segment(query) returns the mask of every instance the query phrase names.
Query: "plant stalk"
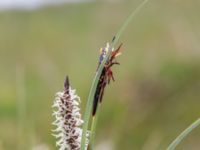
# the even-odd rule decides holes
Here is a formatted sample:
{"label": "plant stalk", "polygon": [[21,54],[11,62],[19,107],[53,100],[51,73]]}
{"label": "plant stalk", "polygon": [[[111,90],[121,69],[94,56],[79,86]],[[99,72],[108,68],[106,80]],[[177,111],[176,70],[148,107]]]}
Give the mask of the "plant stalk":
{"label": "plant stalk", "polygon": [[174,150],[179,143],[190,133],[191,133],[191,131],[200,125],[200,118],[198,119],[194,122],[187,128],[178,136],[176,138],[168,147],[167,150]]}
{"label": "plant stalk", "polygon": [[[117,33],[115,37],[114,37],[110,47],[106,56],[100,65],[98,70],[97,71],[93,80],[89,95],[87,101],[84,117],[84,122],[82,135],[81,142],[81,150],[83,150],[85,149],[86,141],[86,136],[89,124],[90,117],[91,115],[93,100],[95,93],[96,89],[101,73],[106,62],[106,61],[110,55],[112,48],[115,46],[119,39],[122,34],[128,25],[132,20],[133,18],[139,11],[149,0],[145,0],[135,9],[134,9],[132,13],[128,17],[122,25],[118,32]],[[94,122],[97,122],[97,119],[95,119],[96,121]],[[93,134],[92,132],[91,134]],[[93,139],[92,141],[94,141]],[[93,143],[92,144],[93,146]]]}

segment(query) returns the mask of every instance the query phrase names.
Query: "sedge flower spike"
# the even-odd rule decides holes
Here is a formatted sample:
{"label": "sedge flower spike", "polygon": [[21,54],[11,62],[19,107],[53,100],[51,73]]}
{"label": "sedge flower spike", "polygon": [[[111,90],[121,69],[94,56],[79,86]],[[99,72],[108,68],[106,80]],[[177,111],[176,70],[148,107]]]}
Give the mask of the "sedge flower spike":
{"label": "sedge flower spike", "polygon": [[[75,94],[75,90],[72,89],[69,83],[69,81],[68,77],[67,77],[64,84],[64,89],[62,92],[58,92],[56,93],[56,97],[54,103],[52,107],[54,108],[53,116],[55,117],[55,122],[51,123],[57,127],[54,131],[53,129],[54,134],[53,134],[56,138],[57,139],[56,146],[58,146],[60,150],[79,150],[80,148],[81,138],[82,134],[82,130],[80,126],[83,124],[83,120],[81,119],[80,108],[79,109],[80,98]],[[86,143],[86,147],[85,150],[87,148],[87,144]]]}
{"label": "sedge flower spike", "polygon": [[119,51],[122,45],[121,43],[117,49],[113,48],[112,49],[110,47],[109,43],[107,43],[105,47],[100,49],[100,54],[99,61],[97,69],[98,71],[99,67],[104,59],[105,59],[108,54],[109,48],[111,50],[111,54],[110,55],[106,61],[106,62],[100,76],[95,93],[93,101],[93,105],[92,116],[95,116],[97,110],[98,104],[102,102],[103,94],[104,94],[104,90],[107,84],[109,84],[111,79],[114,81],[115,81],[111,67],[116,64],[119,65],[119,63],[115,60],[117,56],[121,55],[121,51],[120,53]]}

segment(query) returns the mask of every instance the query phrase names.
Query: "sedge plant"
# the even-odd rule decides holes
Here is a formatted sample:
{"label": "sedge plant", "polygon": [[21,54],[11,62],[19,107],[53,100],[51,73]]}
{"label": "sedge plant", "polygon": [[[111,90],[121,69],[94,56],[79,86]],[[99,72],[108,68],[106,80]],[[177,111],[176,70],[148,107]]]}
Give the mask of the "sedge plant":
{"label": "sedge plant", "polygon": [[[90,90],[86,105],[85,113],[83,119],[80,113],[79,103],[81,102],[80,97],[76,93],[70,86],[68,76],[64,83],[64,88],[62,92],[57,92],[55,100],[53,106],[54,110],[53,115],[55,117],[55,121],[53,123],[57,128],[53,130],[53,134],[57,140],[56,144],[59,148],[59,150],[93,150],[95,135],[96,127],[101,106],[102,106],[102,101],[105,88],[110,82],[111,80],[115,81],[113,75],[111,68],[114,65],[120,64],[115,59],[120,53],[121,43],[115,50],[114,46],[115,47],[120,37],[128,25],[133,19],[134,17],[139,11],[149,0],[144,0],[128,17],[122,25],[121,27],[110,43],[111,44],[107,43],[105,47],[100,49],[100,54],[99,61],[93,81]],[[176,146],[180,143],[180,141],[196,127],[200,124],[200,120],[198,120],[188,128],[170,144],[167,150],[174,150]]]}

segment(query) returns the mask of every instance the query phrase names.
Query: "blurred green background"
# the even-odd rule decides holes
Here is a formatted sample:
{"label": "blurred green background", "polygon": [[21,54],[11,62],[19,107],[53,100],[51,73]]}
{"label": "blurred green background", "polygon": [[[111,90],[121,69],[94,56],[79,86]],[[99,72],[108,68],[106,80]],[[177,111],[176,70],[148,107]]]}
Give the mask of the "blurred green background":
{"label": "blurred green background", "polygon": [[[55,140],[51,133],[53,119],[51,115],[54,96],[56,92],[63,89],[64,76],[69,75],[72,87],[76,89],[82,100],[82,110],[84,114],[84,108],[97,64],[100,47],[105,46],[106,42],[110,41],[130,13],[141,1],[135,0],[133,1],[120,1],[114,2],[99,1],[84,3],[69,4],[45,7],[29,11],[21,10],[6,10],[0,12],[0,150],[55,150]],[[107,87],[98,124],[95,150],[163,150],[183,130],[200,116],[200,0],[170,0],[164,1],[152,0],[145,6],[129,25],[119,40],[124,44],[121,50],[123,54],[117,59],[122,65],[113,67],[114,74],[116,81]],[[200,150],[200,128],[197,128],[178,146],[177,150]]]}

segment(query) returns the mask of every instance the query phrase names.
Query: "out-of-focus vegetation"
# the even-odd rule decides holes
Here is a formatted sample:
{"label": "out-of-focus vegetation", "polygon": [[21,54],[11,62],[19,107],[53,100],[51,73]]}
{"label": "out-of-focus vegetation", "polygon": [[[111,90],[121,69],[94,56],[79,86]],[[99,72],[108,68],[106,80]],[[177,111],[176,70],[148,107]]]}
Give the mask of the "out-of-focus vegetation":
{"label": "out-of-focus vegetation", "polygon": [[[71,83],[82,99],[82,113],[84,109],[90,86],[96,69],[100,46],[104,46],[106,42],[110,41],[130,12],[138,5],[140,1],[131,2],[127,1],[113,3],[99,2],[71,4],[55,7],[47,7],[32,11],[6,11],[0,12],[0,111],[0,150],[11,150],[16,149],[23,150],[32,149],[55,150],[55,139],[51,135],[53,117],[51,115],[52,111],[51,106],[53,102],[55,92],[63,89],[63,82],[66,75],[70,76]],[[105,149],[110,147],[115,150],[156,150],[165,149],[170,142],[185,128],[200,116],[200,19],[200,2],[196,0],[175,0],[161,1],[155,0],[149,2],[134,19],[128,27],[120,40],[123,44],[122,50],[123,54],[119,58],[121,65],[113,68],[116,81],[109,86],[106,90],[101,114],[99,119],[97,132],[96,149]],[[200,129],[198,128],[178,146],[177,150],[198,150],[200,146]]]}

